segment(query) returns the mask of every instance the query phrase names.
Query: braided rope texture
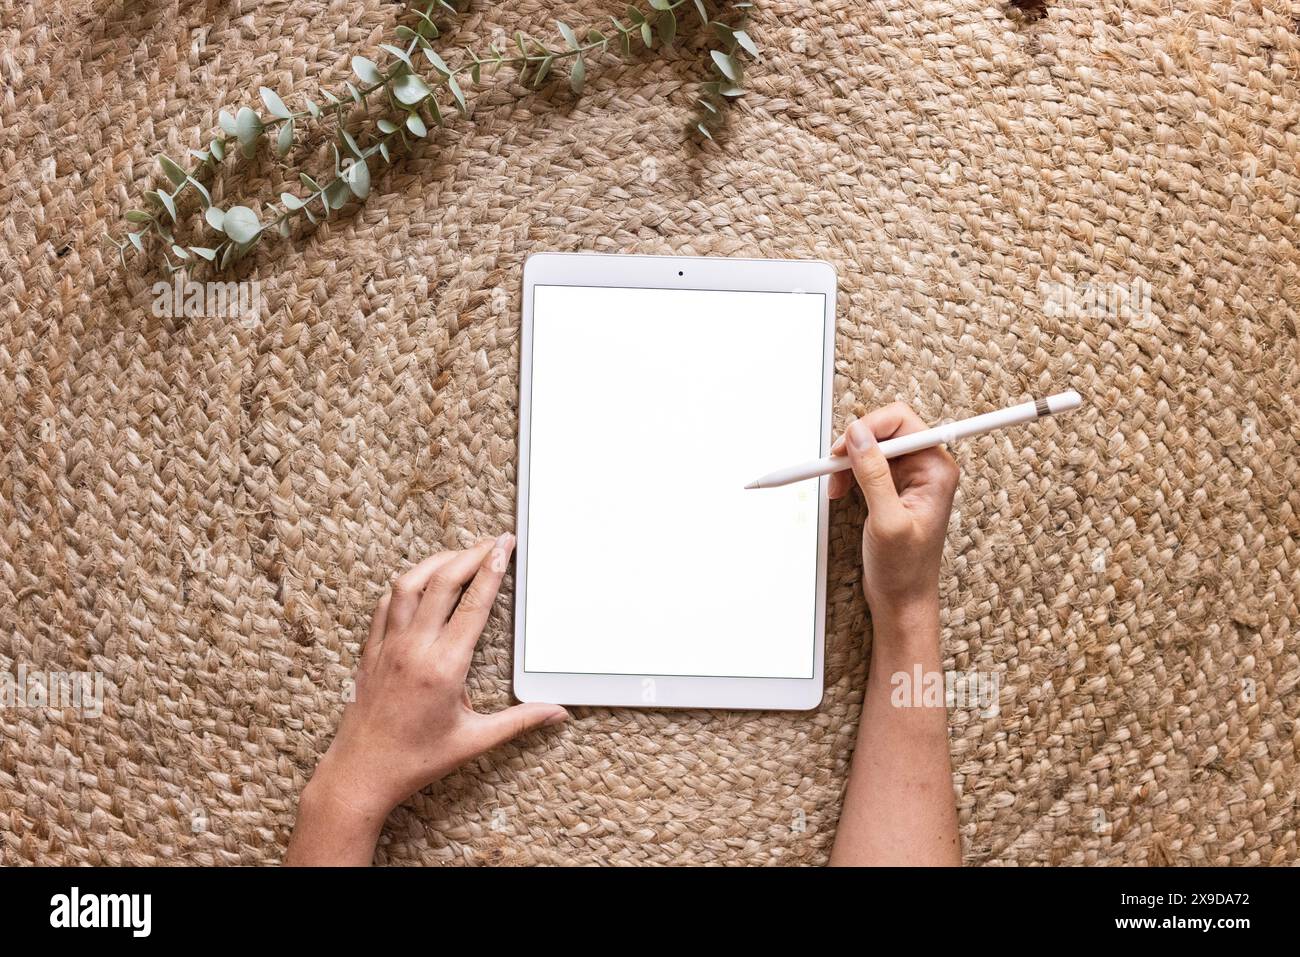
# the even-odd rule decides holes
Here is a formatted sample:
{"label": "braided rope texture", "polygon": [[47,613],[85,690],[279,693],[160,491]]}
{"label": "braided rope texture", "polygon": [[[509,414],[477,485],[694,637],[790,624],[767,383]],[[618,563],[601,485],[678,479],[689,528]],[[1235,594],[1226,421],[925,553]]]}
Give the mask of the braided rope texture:
{"label": "braided rope texture", "polygon": [[[152,155],[202,146],[222,109],[253,103],[263,83],[290,98],[346,79],[348,58],[390,38],[401,6],[382,0],[126,2],[119,0],[4,0],[0,68],[0,456],[0,667],[103,674],[103,715],[40,706],[0,710],[0,860],[7,864],[262,864],[281,860],[301,788],[332,737],[375,600],[405,565],[514,526],[521,262],[533,250],[566,250],[827,259],[839,270],[835,423],[899,398],[933,421],[1073,387],[1088,400],[1079,413],[965,443],[941,589],[945,667],[997,676],[998,709],[952,708],[951,745],[965,859],[972,864],[1297,864],[1298,356],[1300,150],[1300,23],[1286,0],[1060,0],[1033,11],[973,0],[761,2],[751,30],[765,49],[717,147],[682,135],[705,66],[690,50],[595,61],[581,100],[561,82],[535,94],[504,77],[476,95],[472,123],[458,121],[376,176],[374,194],[315,230],[266,244],[236,277],[263,283],[260,319],[156,317],[146,259],[123,271],[100,239],[158,178]],[[832,841],[861,707],[870,625],[857,575],[861,504],[833,507],[825,702],[811,714],[760,714],[578,709],[569,726],[535,733],[472,763],[394,813],[376,857],[382,863],[824,864]],[[496,30],[554,34],[553,18],[588,25],[620,3],[476,5],[446,41],[484,49]],[[289,160],[232,161],[213,187],[222,206],[274,195],[302,169],[325,168],[324,132]],[[509,577],[470,674],[471,697],[482,710],[510,703]],[[1151,309],[1142,315],[1047,308],[1043,289],[1149,282]],[[629,545],[592,541],[593,562]],[[702,528],[695,547],[727,551]]]}

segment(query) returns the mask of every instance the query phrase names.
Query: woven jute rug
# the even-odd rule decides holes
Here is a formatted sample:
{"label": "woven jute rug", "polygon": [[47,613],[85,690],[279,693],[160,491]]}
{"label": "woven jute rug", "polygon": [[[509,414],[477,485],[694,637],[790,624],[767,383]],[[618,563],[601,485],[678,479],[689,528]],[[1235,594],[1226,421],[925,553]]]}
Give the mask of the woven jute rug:
{"label": "woven jute rug", "polygon": [[[155,317],[149,259],[123,270],[101,238],[157,179],[154,154],[184,155],[266,83],[288,96],[346,80],[349,58],[391,38],[403,8],[383,0],[4,1],[0,60],[0,456],[0,665],[5,672],[100,672],[103,713],[30,706],[0,709],[0,858],[4,863],[255,864],[281,860],[301,788],[332,737],[373,605],[397,572],[430,552],[514,527],[520,270],[528,252],[566,250],[828,259],[839,271],[836,429],[864,410],[902,398],[928,419],[979,412],[1068,387],[1085,394],[1085,410],[958,447],[962,475],[941,584],[945,667],[997,681],[997,707],[953,707],[951,757],[968,863],[1297,863],[1298,315],[1300,300],[1300,14],[1284,0],[1072,0],[1018,9],[998,1],[760,2],[751,31],[765,50],[715,146],[682,133],[705,65],[691,48],[593,59],[582,99],[561,82],[534,93],[504,77],[474,95],[471,112],[375,177],[374,193],[318,229],[265,245],[237,276],[262,283],[261,321]],[[807,715],[577,709],[574,722],[494,752],[407,803],[392,817],[377,859],[387,863],[823,864],[832,843],[861,703],[870,625],[858,580],[859,503],[834,507],[825,703]],[[525,3],[474,6],[444,43],[479,47],[518,28],[550,38],[555,17],[586,26],[622,5]],[[483,710],[510,702],[509,581],[470,674],[472,696]],[[236,163],[214,185],[223,205],[275,194],[314,158]],[[618,540],[591,542],[592,561],[617,560]]]}

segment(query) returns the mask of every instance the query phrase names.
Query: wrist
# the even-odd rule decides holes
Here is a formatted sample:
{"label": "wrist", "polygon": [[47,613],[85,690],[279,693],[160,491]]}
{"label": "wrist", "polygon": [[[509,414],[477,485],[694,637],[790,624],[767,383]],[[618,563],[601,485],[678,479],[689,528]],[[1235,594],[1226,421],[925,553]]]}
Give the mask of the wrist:
{"label": "wrist", "polygon": [[401,797],[391,797],[372,780],[368,780],[354,771],[350,763],[340,758],[332,746],[321,759],[314,774],[304,789],[304,798],[310,796],[313,808],[338,817],[346,823],[360,825],[377,820],[380,828],[389,814],[402,801]]}
{"label": "wrist", "polygon": [[365,808],[352,803],[346,792],[339,791],[328,775],[322,776],[319,769],[301,793],[296,824],[285,862],[295,866],[365,866],[370,865],[387,813],[375,808]]}
{"label": "wrist", "polygon": [[883,655],[908,661],[928,659],[939,654],[939,605],[937,590],[933,592],[902,597],[894,597],[884,600],[869,600],[872,624],[872,656],[877,659]]}
{"label": "wrist", "polygon": [[877,593],[864,584],[864,589],[873,623],[897,623],[918,624],[933,619],[937,625],[939,602],[937,583],[934,587],[925,587],[899,592]]}

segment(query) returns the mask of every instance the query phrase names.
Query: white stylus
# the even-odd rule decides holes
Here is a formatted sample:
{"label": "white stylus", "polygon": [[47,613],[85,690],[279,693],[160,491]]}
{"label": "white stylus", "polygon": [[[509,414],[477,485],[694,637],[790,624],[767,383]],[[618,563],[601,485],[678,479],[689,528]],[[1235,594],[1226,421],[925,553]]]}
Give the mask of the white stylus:
{"label": "white stylus", "polygon": [[[1075,390],[1065,392],[880,442],[878,446],[886,458],[892,458],[944,444],[952,444],[961,439],[972,437],[1003,427],[1034,420],[1040,417],[1070,411],[1080,406],[1083,400]],[[776,487],[849,469],[851,465],[848,456],[832,455],[769,473],[744,487],[748,489]]]}

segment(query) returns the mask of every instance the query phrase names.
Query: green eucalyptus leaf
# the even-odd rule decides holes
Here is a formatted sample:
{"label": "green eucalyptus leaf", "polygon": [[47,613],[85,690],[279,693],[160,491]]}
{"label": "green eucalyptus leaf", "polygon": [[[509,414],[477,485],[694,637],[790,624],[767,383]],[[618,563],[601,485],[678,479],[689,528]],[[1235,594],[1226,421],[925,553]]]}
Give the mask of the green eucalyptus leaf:
{"label": "green eucalyptus leaf", "polygon": [[413,112],[407,116],[405,123],[406,128],[414,135],[421,138],[425,137],[428,131],[425,124],[418,114]]}
{"label": "green eucalyptus leaf", "polygon": [[144,247],[141,233],[128,233],[127,235],[130,242],[137,250],[143,253],[144,251]]}
{"label": "green eucalyptus leaf", "polygon": [[225,211],[222,229],[231,239],[240,244],[246,244],[254,241],[263,228],[252,208],[241,206],[236,206]]}
{"label": "green eucalyptus leaf", "polygon": [[170,217],[173,222],[177,222],[177,213],[173,198],[170,194],[163,192],[158,192],[159,202],[164,206]]}
{"label": "green eucalyptus leaf", "polygon": [[146,211],[133,209],[126,212],[125,217],[128,222],[139,223],[152,222],[154,217]]}
{"label": "green eucalyptus leaf", "polygon": [[630,57],[632,53],[632,41],[630,32],[624,32],[620,34],[620,47],[624,55]]}
{"label": "green eucalyptus leaf", "polygon": [[216,206],[210,206],[204,213],[204,217],[208,224],[214,229],[218,231],[224,231],[223,227],[224,211]]}
{"label": "green eucalyptus leaf", "polygon": [[[391,82],[390,87],[394,95],[400,103],[406,106],[414,106],[430,95],[431,90],[422,78],[416,74],[410,73],[397,78]],[[449,78],[449,82],[454,82],[454,78]]]}
{"label": "green eucalyptus leaf", "polygon": [[168,157],[164,155],[159,155],[158,160],[160,166],[169,180],[176,186],[180,186],[186,182],[188,175],[184,169]]}
{"label": "green eucalyptus leaf", "polygon": [[663,11],[671,9],[672,3],[668,0],[649,0],[651,7],[656,10]]}
{"label": "green eucalyptus leaf", "polygon": [[306,107],[307,107],[309,113],[313,118],[318,119],[322,116],[322,111],[318,104],[316,104],[311,98],[304,98]]}
{"label": "green eucalyptus leaf", "polygon": [[288,210],[297,210],[306,205],[304,201],[292,194],[287,192],[282,192],[280,195],[281,202]]}
{"label": "green eucalyptus leaf", "polygon": [[345,86],[354,103],[361,104],[364,99],[357,87],[350,81],[345,81]]}
{"label": "green eucalyptus leaf", "polygon": [[608,45],[608,39],[605,34],[593,27],[588,30],[587,39],[588,43],[599,43],[603,45]]}
{"label": "green eucalyptus leaf", "polygon": [[476,85],[480,84],[481,76],[481,66],[479,62],[474,62],[470,68],[470,73],[471,81]]}
{"label": "green eucalyptus leaf", "polygon": [[444,127],[444,120],[438,103],[436,97],[430,97],[426,102],[432,116],[436,124],[440,127]]}
{"label": "green eucalyptus leaf", "polygon": [[409,69],[414,70],[414,65],[406,51],[399,47],[389,44],[380,44],[380,48],[391,54],[405,64]]}
{"label": "green eucalyptus leaf", "polygon": [[645,22],[645,18],[638,8],[629,4],[626,8],[626,14],[634,25],[639,25]]}
{"label": "green eucalyptus leaf", "polygon": [[665,44],[671,44],[675,38],[677,30],[677,24],[675,15],[671,9],[667,9],[660,16],[657,22],[659,32],[662,39]]}
{"label": "green eucalyptus leaf", "polygon": [[278,94],[266,87],[261,87],[259,91],[260,97],[270,113],[274,116],[283,119],[290,119],[293,115]]}
{"label": "green eucalyptus leaf", "polygon": [[378,120],[377,125],[380,131],[386,135],[390,135],[398,130],[400,128],[394,123],[387,119],[382,118]]}
{"label": "green eucalyptus leaf", "polygon": [[210,153],[207,151],[195,149],[190,149],[189,152],[191,156],[203,162],[207,162],[210,158]]}
{"label": "green eucalyptus leaf", "polygon": [[328,90],[323,89],[322,94],[324,98],[329,104],[337,106],[341,103],[340,99]]}
{"label": "green eucalyptus leaf", "polygon": [[744,91],[743,87],[735,84],[719,84],[717,92],[721,95],[728,97],[737,97],[743,95]]}
{"label": "green eucalyptus leaf", "polygon": [[346,204],[351,194],[350,186],[344,179],[340,178],[333,181],[326,190],[324,197],[328,204],[328,209],[337,209]]}
{"label": "green eucalyptus leaf", "polygon": [[404,25],[398,25],[395,29],[395,35],[407,42],[416,41],[422,39],[417,32]]}
{"label": "green eucalyptus leaf", "polygon": [[341,134],[344,141],[349,150],[357,157],[362,157],[363,153],[356,142],[353,136],[347,131],[343,130]]}
{"label": "green eucalyptus leaf", "polygon": [[696,9],[701,19],[702,24],[707,25],[709,18],[708,12],[702,0],[693,0]]}
{"label": "green eucalyptus leaf", "polygon": [[321,188],[315,180],[306,173],[300,173],[300,179],[305,186],[317,193],[321,191]]}
{"label": "green eucalyptus leaf", "polygon": [[647,48],[652,48],[654,43],[654,36],[652,28],[649,22],[643,20],[640,25],[640,30],[643,41]]}
{"label": "green eucalyptus leaf", "polygon": [[381,142],[379,148],[380,154],[386,163],[391,163],[391,155],[386,142]]}
{"label": "green eucalyptus leaf", "polygon": [[452,72],[441,56],[435,51],[429,48],[424,48],[423,52],[426,58],[442,76],[450,76]]}
{"label": "green eucalyptus leaf", "polygon": [[226,135],[231,136],[236,135],[237,129],[235,118],[225,110],[219,112],[219,126]]}
{"label": "green eucalyptus leaf", "polygon": [[538,87],[549,73],[554,60],[554,56],[546,56],[541,62],[538,67],[532,85]]}
{"label": "green eucalyptus leaf", "polygon": [[447,76],[447,81],[448,87],[454,98],[458,108],[462,115],[467,114],[467,106],[466,99],[457,81],[455,75]]}
{"label": "green eucalyptus leaf", "polygon": [[711,50],[710,54],[716,66],[726,78],[734,83],[738,83],[742,75],[742,70],[739,63],[734,57],[717,50]]}
{"label": "green eucalyptus leaf", "polygon": [[235,133],[241,145],[246,147],[255,142],[263,130],[263,125],[259,116],[251,109],[247,107],[241,107],[235,118],[236,128]]}
{"label": "green eucalyptus leaf", "polygon": [[703,123],[697,123],[696,128],[707,138],[712,141],[714,139],[711,133]]}
{"label": "green eucalyptus leaf", "polygon": [[282,219],[277,224],[277,231],[281,237],[286,238],[290,237],[291,227],[288,219]]}
{"label": "green eucalyptus leaf", "polygon": [[570,73],[570,84],[571,88],[575,94],[581,94],[584,86],[586,73],[584,58],[579,54],[574,60]]}
{"label": "green eucalyptus leaf", "polygon": [[276,145],[276,151],[278,155],[282,157],[288,154],[292,146],[294,130],[294,123],[291,119],[282,124],[277,136]]}
{"label": "green eucalyptus leaf", "polygon": [[364,199],[368,196],[370,189],[370,175],[367,163],[364,159],[357,159],[346,171],[346,183],[351,190],[359,199]]}
{"label": "green eucalyptus leaf", "polygon": [[362,82],[368,85],[372,85],[382,82],[383,77],[376,64],[367,58],[360,56],[353,56],[351,60],[351,66],[354,73]]}
{"label": "green eucalyptus leaf", "polygon": [[210,262],[216,260],[216,250],[208,247],[189,246],[189,250],[195,254]]}
{"label": "green eucalyptus leaf", "polygon": [[188,182],[201,196],[205,207],[209,207],[212,203],[211,196],[207,188],[199,181],[192,177],[187,177]]}
{"label": "green eucalyptus leaf", "polygon": [[733,35],[736,42],[748,53],[755,58],[759,57],[759,50],[757,45],[747,32],[743,30],[736,30]]}
{"label": "green eucalyptus leaf", "polygon": [[222,141],[214,138],[209,145],[209,151],[213,157],[218,163],[225,159],[225,147]]}
{"label": "green eucalyptus leaf", "polygon": [[174,244],[171,247],[172,253],[182,260],[187,260],[190,258],[190,254],[181,246]]}
{"label": "green eucalyptus leaf", "polygon": [[[565,42],[571,50],[578,50],[581,46],[572,28],[562,21],[557,20],[556,23],[559,31]],[[666,0],[659,0],[659,2],[666,2]]]}

